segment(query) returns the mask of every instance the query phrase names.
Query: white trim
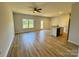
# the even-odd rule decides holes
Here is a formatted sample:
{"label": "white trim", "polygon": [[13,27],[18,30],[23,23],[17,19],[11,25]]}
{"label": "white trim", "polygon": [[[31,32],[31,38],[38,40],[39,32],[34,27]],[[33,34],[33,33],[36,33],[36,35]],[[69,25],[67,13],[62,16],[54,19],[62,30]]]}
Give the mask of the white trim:
{"label": "white trim", "polygon": [[7,49],[6,48],[6,52],[4,56],[5,57],[7,57],[9,50],[11,46],[14,39],[14,34],[12,38],[12,39]]}
{"label": "white trim", "polygon": [[79,56],[79,43],[73,42],[75,41],[67,40],[70,42],[74,44],[78,45],[78,58]]}
{"label": "white trim", "polygon": [[68,41],[79,46],[79,43],[69,40]]}
{"label": "white trim", "polygon": [[78,48],[78,58],[79,56],[79,46]]}

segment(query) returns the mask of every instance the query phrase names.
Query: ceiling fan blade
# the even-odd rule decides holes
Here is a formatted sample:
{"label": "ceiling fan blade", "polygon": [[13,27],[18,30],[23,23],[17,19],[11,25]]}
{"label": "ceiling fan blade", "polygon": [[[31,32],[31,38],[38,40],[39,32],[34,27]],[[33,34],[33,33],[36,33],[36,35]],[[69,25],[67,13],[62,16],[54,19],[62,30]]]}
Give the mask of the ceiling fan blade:
{"label": "ceiling fan blade", "polygon": [[38,10],[37,12],[41,13],[42,12]]}
{"label": "ceiling fan blade", "polygon": [[37,11],[33,11],[33,13],[38,13],[36,12],[40,13],[42,12],[38,10]]}
{"label": "ceiling fan blade", "polygon": [[43,10],[41,8],[37,10]]}

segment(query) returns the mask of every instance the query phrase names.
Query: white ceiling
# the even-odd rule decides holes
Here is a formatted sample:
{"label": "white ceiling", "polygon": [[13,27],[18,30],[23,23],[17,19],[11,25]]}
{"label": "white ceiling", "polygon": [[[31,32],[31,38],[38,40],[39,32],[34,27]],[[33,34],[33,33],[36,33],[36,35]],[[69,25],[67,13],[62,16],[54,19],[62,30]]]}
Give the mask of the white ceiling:
{"label": "white ceiling", "polygon": [[[68,2],[19,2],[17,3],[8,3],[8,5],[10,5],[13,11],[16,12],[25,14],[36,15],[49,17],[53,17],[58,16],[65,13],[70,13],[71,12],[72,4],[74,3]],[[41,12],[43,13],[33,13],[32,9],[33,11],[33,9],[29,7],[35,7],[36,6],[43,9],[42,10]]]}

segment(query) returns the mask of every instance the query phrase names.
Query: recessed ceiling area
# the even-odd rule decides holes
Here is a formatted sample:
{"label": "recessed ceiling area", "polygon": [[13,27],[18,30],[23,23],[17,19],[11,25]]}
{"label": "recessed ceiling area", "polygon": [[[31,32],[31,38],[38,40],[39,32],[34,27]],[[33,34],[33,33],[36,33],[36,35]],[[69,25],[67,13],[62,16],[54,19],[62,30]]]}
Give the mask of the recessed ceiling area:
{"label": "recessed ceiling area", "polygon": [[[13,12],[14,12],[26,14],[33,15],[43,16],[48,17],[53,17],[58,16],[62,14],[69,13],[71,12],[72,4],[73,4],[75,3],[67,2],[15,2],[17,3],[13,2],[15,3],[6,3],[12,8]],[[35,7],[42,8],[41,13],[33,13],[33,8],[31,7]]]}

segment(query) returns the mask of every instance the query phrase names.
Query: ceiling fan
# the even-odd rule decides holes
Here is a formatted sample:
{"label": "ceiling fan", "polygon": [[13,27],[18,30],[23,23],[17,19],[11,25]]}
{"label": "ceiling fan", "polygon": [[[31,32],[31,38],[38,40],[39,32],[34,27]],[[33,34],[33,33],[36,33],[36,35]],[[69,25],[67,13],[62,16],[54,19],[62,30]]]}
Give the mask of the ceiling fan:
{"label": "ceiling fan", "polygon": [[36,3],[34,2],[32,2],[32,6],[29,6],[29,8],[33,9],[30,11],[33,11],[33,13],[41,13],[42,9],[43,8],[38,7]]}
{"label": "ceiling fan", "polygon": [[41,10],[43,9],[35,7],[33,9],[33,13],[37,13],[35,12],[41,13]]}

